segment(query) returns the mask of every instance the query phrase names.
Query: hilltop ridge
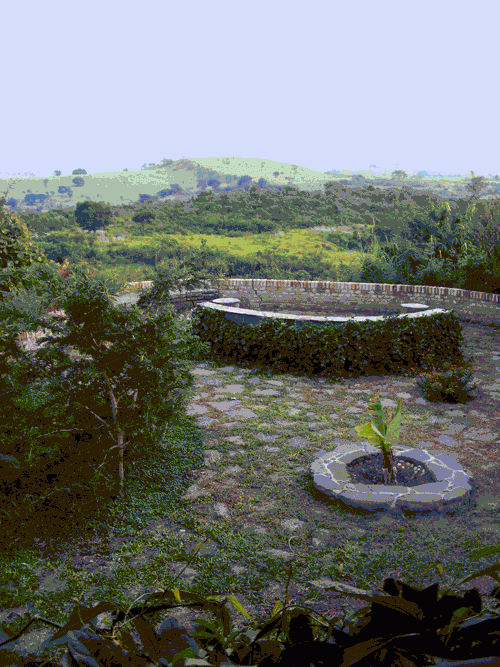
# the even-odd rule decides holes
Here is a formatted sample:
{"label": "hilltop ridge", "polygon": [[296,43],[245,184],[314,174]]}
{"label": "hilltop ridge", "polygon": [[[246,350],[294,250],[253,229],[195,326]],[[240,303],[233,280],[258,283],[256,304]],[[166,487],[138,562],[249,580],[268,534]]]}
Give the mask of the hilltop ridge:
{"label": "hilltop ridge", "polygon": [[[78,202],[97,201],[114,206],[137,203],[143,196],[161,201],[184,201],[193,197],[203,190],[236,190],[241,177],[245,177],[255,183],[264,178],[266,185],[280,187],[291,186],[303,191],[324,191],[324,184],[333,181],[350,188],[362,188],[370,185],[382,189],[398,189],[404,186],[434,192],[444,199],[464,198],[469,196],[466,186],[470,181],[469,177],[449,177],[425,178],[419,175],[406,177],[365,173],[322,173],[293,164],[255,158],[216,157],[212,158],[184,158],[180,160],[163,160],[161,164],[147,167],[140,170],[61,176],[0,179],[0,193],[8,190],[6,202],[12,209],[22,213],[34,210],[42,213],[56,208],[75,209]],[[479,198],[486,199],[500,196],[500,179],[484,178],[486,187]]]}

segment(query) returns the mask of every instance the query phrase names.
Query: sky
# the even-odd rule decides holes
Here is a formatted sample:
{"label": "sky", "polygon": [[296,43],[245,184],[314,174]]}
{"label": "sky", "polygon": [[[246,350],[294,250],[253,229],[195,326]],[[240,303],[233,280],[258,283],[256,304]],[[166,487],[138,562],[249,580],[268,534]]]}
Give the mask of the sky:
{"label": "sky", "polygon": [[50,177],[59,169],[64,177],[80,167],[90,174],[140,169],[168,159],[222,157],[256,158],[280,161],[324,173],[332,170],[380,173],[401,169],[410,174],[426,170],[429,174],[500,175],[500,135],[496,113],[500,4],[486,0],[420,0],[414,3],[389,0],[338,1],[254,0],[250,3],[190,0],[180,2],[115,0],[74,2],[47,0],[43,2],[10,2],[2,7],[2,39],[0,43],[3,96],[0,177]]}

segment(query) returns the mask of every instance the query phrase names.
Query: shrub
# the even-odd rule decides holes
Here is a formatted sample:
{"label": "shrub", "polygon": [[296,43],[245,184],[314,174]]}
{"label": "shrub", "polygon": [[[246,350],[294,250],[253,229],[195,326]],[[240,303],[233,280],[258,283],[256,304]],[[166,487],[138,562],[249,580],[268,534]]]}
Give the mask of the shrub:
{"label": "shrub", "polygon": [[76,205],[75,214],[77,225],[86,230],[95,234],[98,229],[102,229],[110,225],[113,219],[113,215],[110,207],[98,202],[87,201],[85,202],[80,202]]}
{"label": "shrub", "polygon": [[152,223],[156,219],[156,215],[154,212],[144,209],[131,218],[134,222],[138,222],[143,225]]}

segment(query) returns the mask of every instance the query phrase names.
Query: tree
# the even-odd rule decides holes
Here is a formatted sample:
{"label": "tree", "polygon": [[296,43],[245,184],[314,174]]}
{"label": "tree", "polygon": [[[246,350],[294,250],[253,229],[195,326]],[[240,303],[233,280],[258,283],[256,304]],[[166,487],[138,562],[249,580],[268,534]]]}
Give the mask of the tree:
{"label": "tree", "polygon": [[40,251],[34,242],[31,233],[26,224],[19,219],[13,212],[4,208],[8,189],[0,199],[0,297],[5,300],[14,287],[22,286],[26,289],[31,290],[36,289],[36,281],[30,280],[21,275],[12,279],[7,270],[10,266],[17,269],[24,269],[34,264],[42,263],[46,265],[55,264],[49,260],[44,253]]}
{"label": "tree", "polygon": [[141,209],[135,216],[132,217],[132,221],[141,223],[143,232],[145,228],[145,224],[149,224],[156,219],[156,215],[153,211],[145,209]]}
{"label": "tree", "polygon": [[[469,283],[471,278],[471,268],[477,266],[484,261],[484,254],[479,245],[479,237],[472,220],[471,202],[462,201],[457,202],[458,214],[450,215],[451,209],[448,203],[439,201],[428,213],[427,218],[420,214],[409,221],[409,229],[403,229],[407,225],[401,220],[386,220],[385,224],[390,223],[392,227],[382,227],[374,232],[377,236],[388,235],[388,239],[384,238],[383,243],[390,241],[388,245],[380,249],[380,258],[388,263],[392,272],[391,282],[398,282],[410,284],[444,285],[449,284],[455,287],[463,286]],[[474,179],[473,184],[468,189],[472,191],[474,200],[477,201],[481,185],[480,179]],[[425,211],[426,197],[415,195],[414,199],[421,210]],[[367,274],[363,273],[361,277],[367,279],[372,268],[369,261],[366,265]],[[477,213],[482,213],[485,209],[484,204],[477,202]]]}
{"label": "tree", "polygon": [[472,171],[471,173],[473,177],[471,183],[466,186],[467,189],[470,193],[469,200],[470,204],[467,213],[467,220],[470,221],[476,210],[476,205],[479,201],[481,192],[487,185],[483,177],[474,177],[474,172]]}
{"label": "tree", "polygon": [[[186,393],[192,386],[192,376],[187,370],[187,360],[209,349],[209,345],[179,328],[170,305],[162,303],[162,295],[177,283],[191,286],[206,278],[203,274],[193,278],[190,266],[184,265],[169,274],[166,270],[154,284],[152,293],[143,298],[143,310],[137,306],[128,311],[119,311],[110,299],[110,289],[116,289],[101,279],[90,277],[86,268],[77,266],[65,282],[59,277],[60,293],[58,297],[68,319],[49,320],[43,311],[47,300],[53,298],[52,292],[37,300],[35,295],[17,288],[14,301],[0,305],[0,320],[13,313],[31,328],[46,327],[53,335],[40,338],[40,343],[48,346],[30,354],[13,345],[9,349],[16,362],[16,368],[27,369],[30,363],[46,381],[50,399],[43,406],[43,410],[66,403],[69,414],[78,416],[81,424],[86,415],[88,428],[104,427],[115,444],[103,454],[104,458],[113,450],[119,452],[118,467],[121,494],[124,489],[123,455],[125,447],[141,437],[147,437],[158,444],[162,442],[170,417],[185,407]],[[14,412],[8,410],[0,414],[1,431],[4,435],[0,455],[5,465],[16,460],[18,440],[9,438]],[[40,264],[27,269],[42,283],[50,284],[54,272],[53,267]],[[69,358],[66,349],[69,345],[86,357],[77,359]],[[125,395],[134,397],[129,405],[119,405]],[[12,342],[0,338],[0,348]],[[21,270],[9,267],[13,275]],[[160,304],[164,306],[164,312],[158,312]],[[40,414],[34,414],[33,419],[40,420]]]}
{"label": "tree", "polygon": [[445,203],[436,207],[436,209],[430,212],[426,221],[416,218],[410,222],[410,229],[409,233],[404,233],[403,236],[409,238],[416,244],[427,245],[425,244],[434,243],[436,248],[436,252],[439,251],[441,258],[444,251],[446,259],[456,258],[457,255],[463,254],[464,248],[464,244],[467,238],[466,234],[470,231],[468,225],[463,225],[460,218],[456,218],[452,221],[448,214],[450,213],[450,208],[449,204]]}
{"label": "tree", "polygon": [[[383,255],[391,262],[394,267],[398,266],[399,276],[398,281],[406,281],[410,284],[432,284],[439,280],[440,269],[445,267],[450,268],[451,264],[455,267],[461,267],[465,260],[464,239],[464,228],[458,219],[453,225],[447,216],[450,210],[449,205],[445,204],[441,212],[438,207],[430,212],[427,219],[422,216],[417,217],[409,222],[409,231],[402,231],[398,237],[382,250]],[[421,272],[423,268],[426,273],[426,280],[424,283]]]}
{"label": "tree", "polygon": [[103,229],[111,224],[113,219],[113,215],[110,207],[98,202],[85,201],[87,202],[80,202],[76,205],[75,216],[78,226],[88,231],[93,231],[95,236],[97,229]]}
{"label": "tree", "polygon": [[406,172],[402,170],[396,170],[392,172],[391,177],[396,180],[403,180],[408,178],[408,176]]}
{"label": "tree", "polygon": [[[124,487],[123,452],[126,445],[126,435],[134,436],[134,424],[139,427],[140,415],[148,412],[150,417],[160,411],[165,422],[174,411],[179,409],[182,402],[177,390],[189,386],[189,374],[177,369],[175,361],[169,358],[174,350],[172,338],[172,323],[165,314],[148,321],[136,312],[118,312],[111,305],[107,296],[89,283],[81,282],[80,289],[67,296],[64,307],[69,320],[64,324],[49,324],[48,328],[57,333],[65,332],[62,338],[43,338],[41,342],[47,342],[47,349],[38,351],[35,361],[50,383],[51,398],[44,405],[45,410],[66,402],[72,415],[83,415],[82,410],[86,413],[88,430],[101,423],[109,432],[109,436],[116,442],[109,451],[118,449],[119,458],[120,494]],[[7,437],[10,430],[9,415],[3,424],[2,459],[12,462],[18,444]],[[73,343],[81,353],[91,355],[92,362],[69,361],[62,349]],[[126,400],[124,386],[135,389],[133,401],[129,406],[120,406],[120,401]],[[83,377],[85,381],[83,389],[78,383]],[[51,361],[52,374],[46,371]],[[103,401],[103,393],[109,396]]]}
{"label": "tree", "polygon": [[248,190],[249,186],[249,185],[252,181],[251,177],[247,175],[242,177],[238,179],[237,187],[241,187],[245,189],[246,190]]}
{"label": "tree", "polygon": [[72,175],[85,175],[87,174],[86,170],[80,168],[75,170],[72,173]]}
{"label": "tree", "polygon": [[55,171],[54,174],[56,176],[61,176],[61,171]]}
{"label": "tree", "polygon": [[[472,233],[473,241],[470,245],[471,255],[467,268],[467,272],[469,277],[468,288],[480,291],[498,291],[500,284],[500,275],[499,271],[500,261],[500,229],[499,224],[500,198],[494,200],[477,202],[472,210],[466,206],[473,229]],[[473,214],[476,220],[471,220]]]}

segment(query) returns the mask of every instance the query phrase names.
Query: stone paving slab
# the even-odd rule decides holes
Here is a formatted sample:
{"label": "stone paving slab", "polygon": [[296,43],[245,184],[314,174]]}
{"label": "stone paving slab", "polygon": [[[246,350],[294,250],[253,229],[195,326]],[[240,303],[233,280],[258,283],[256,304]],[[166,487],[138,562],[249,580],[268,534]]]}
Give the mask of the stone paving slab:
{"label": "stone paving slab", "polygon": [[435,483],[409,487],[394,485],[353,484],[346,465],[363,455],[381,452],[380,449],[366,442],[338,446],[336,450],[331,452],[319,451],[317,459],[311,464],[310,473],[315,487],[326,495],[338,498],[347,505],[373,511],[386,510],[398,513],[404,510],[415,511],[425,511],[457,508],[469,498],[474,486],[472,474],[453,458],[444,454],[438,454],[418,449],[396,445],[392,447],[395,456],[400,456],[413,462],[425,464],[434,478]]}

